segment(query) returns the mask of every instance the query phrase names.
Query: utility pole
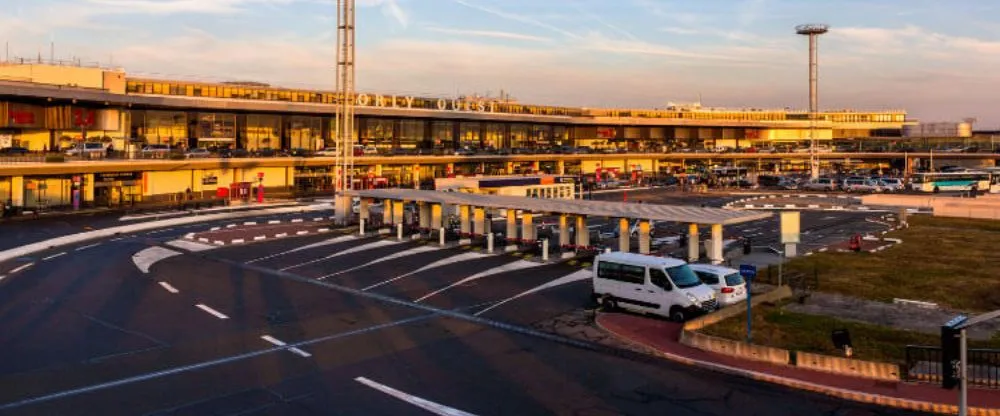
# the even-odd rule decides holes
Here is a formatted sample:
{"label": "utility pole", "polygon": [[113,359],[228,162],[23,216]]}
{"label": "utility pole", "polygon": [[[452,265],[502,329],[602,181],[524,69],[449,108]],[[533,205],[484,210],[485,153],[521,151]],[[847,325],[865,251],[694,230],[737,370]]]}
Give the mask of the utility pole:
{"label": "utility pole", "polygon": [[816,135],[815,131],[816,117],[818,109],[818,51],[817,46],[818,36],[828,32],[829,26],[825,24],[803,24],[795,27],[796,34],[808,36],[809,40],[809,92],[810,98],[809,121],[810,159],[810,174],[813,179],[818,178],[819,174],[819,162],[816,153]]}
{"label": "utility pole", "polygon": [[352,210],[351,197],[347,193],[353,186],[354,150],[355,61],[355,0],[337,0],[337,71],[336,88],[339,101],[336,116],[336,139],[337,149],[334,196],[335,222],[340,225],[347,225]]}

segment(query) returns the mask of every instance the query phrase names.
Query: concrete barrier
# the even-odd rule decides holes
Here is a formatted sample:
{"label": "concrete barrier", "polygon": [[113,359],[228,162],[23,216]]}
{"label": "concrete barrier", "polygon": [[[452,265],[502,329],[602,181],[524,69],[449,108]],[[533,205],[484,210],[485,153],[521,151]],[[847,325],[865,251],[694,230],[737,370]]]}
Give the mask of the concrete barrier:
{"label": "concrete barrier", "polygon": [[1000,220],[1000,199],[995,199],[992,201],[979,201],[976,199],[967,199],[956,201],[938,201],[934,203],[933,210],[934,217],[951,217],[977,219],[985,219]]}
{"label": "concrete barrier", "polygon": [[[684,325],[683,330],[688,331],[695,331],[732,317],[742,314],[746,312],[746,307],[745,303],[739,303],[702,316],[688,321]],[[781,286],[769,292],[759,295],[753,295],[751,304],[755,306],[765,302],[775,302],[792,296],[792,289],[788,286]]]}
{"label": "concrete barrier", "polygon": [[899,365],[884,363],[873,362],[802,352],[796,352],[796,367],[829,373],[887,381],[901,381]]}
{"label": "concrete barrier", "polygon": [[748,360],[767,362],[772,364],[789,365],[790,354],[788,350],[746,343],[707,335],[689,331],[681,331],[680,342],[684,345],[720,354],[728,355]]}

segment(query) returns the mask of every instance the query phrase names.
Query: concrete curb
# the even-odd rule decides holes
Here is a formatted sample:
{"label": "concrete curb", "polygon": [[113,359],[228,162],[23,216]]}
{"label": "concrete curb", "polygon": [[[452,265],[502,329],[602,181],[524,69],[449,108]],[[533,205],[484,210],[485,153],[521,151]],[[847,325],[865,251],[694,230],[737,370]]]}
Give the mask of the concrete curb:
{"label": "concrete curb", "polygon": [[139,232],[180,225],[192,224],[213,221],[274,214],[280,214],[327,209],[324,205],[321,209],[316,206],[304,206],[284,207],[264,209],[193,216],[137,223],[72,234],[53,238],[25,245],[12,249],[0,251],[0,263],[21,257],[63,246],[75,244],[97,239],[113,237],[120,234]]}
{"label": "concrete curb", "polygon": [[[598,328],[629,344],[636,345],[655,352],[655,355],[680,363],[722,373],[770,383],[826,395],[856,402],[900,409],[943,414],[957,414],[958,408],[954,405],[914,400],[888,396],[832,387],[805,381],[737,368],[705,361],[698,360],[671,353],[661,351],[652,346],[621,335],[604,327],[595,316],[594,322]],[[977,408],[969,407],[969,415],[982,416],[1000,416],[1000,409]]]}
{"label": "concrete curb", "polygon": [[840,205],[832,205],[828,207],[822,207],[818,204],[807,204],[803,205],[795,204],[782,204],[766,203],[758,204],[749,202],[782,198],[816,198],[839,199],[849,199],[860,200],[861,198],[856,196],[840,195],[810,194],[798,194],[776,195],[762,195],[740,199],[726,203],[721,207],[725,209],[764,209],[769,210],[776,209],[780,210],[784,209],[805,210],[830,211],[855,211],[878,212],[888,212],[863,205],[856,206]]}

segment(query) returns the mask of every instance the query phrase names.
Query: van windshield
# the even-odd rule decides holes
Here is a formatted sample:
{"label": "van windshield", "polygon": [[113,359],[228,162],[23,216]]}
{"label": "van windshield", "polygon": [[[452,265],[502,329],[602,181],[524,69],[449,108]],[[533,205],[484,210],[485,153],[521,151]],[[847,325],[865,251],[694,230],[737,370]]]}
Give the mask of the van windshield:
{"label": "van windshield", "polygon": [[665,270],[677,288],[687,288],[697,286],[703,284],[697,276],[690,268],[687,264],[666,268]]}

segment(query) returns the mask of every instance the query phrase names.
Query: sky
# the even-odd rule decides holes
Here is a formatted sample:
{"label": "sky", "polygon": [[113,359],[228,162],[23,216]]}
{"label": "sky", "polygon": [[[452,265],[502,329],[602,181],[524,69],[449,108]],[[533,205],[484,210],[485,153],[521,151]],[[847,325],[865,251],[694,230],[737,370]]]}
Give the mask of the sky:
{"label": "sky", "polygon": [[[831,30],[819,39],[820,109],[905,109],[913,118],[928,122],[977,118],[976,129],[1000,129],[1000,109],[996,105],[1000,82],[1000,2],[994,0],[436,0],[357,0],[357,84],[360,91],[443,97],[475,94],[498,96],[502,90],[524,103],[590,107],[655,108],[700,101],[706,107],[808,109],[808,46],[806,38],[795,34],[795,24],[827,23]],[[48,58],[53,44],[55,58],[123,67],[130,75],[208,81],[249,80],[296,88],[335,88],[336,0],[0,0],[0,33],[10,57]]]}

